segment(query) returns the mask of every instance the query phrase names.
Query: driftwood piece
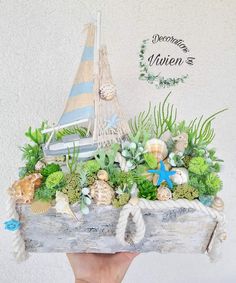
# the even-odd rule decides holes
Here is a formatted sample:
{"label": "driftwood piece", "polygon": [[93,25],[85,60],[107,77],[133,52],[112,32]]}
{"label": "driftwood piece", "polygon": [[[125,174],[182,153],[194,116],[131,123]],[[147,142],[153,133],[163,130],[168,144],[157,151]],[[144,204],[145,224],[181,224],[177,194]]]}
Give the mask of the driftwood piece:
{"label": "driftwood piece", "polygon": [[[78,207],[71,207],[79,219],[78,221],[66,215],[58,214],[53,207],[45,214],[40,215],[31,213],[30,205],[22,205],[18,204],[16,208],[19,214],[22,225],[21,231],[26,243],[26,250],[30,252],[82,252],[113,253],[123,251],[134,251],[143,252],[156,251],[162,253],[205,253],[217,223],[209,216],[192,208],[180,208],[166,209],[155,211],[146,209],[142,210],[143,216],[146,226],[146,231],[144,239],[138,244],[131,244],[127,246],[122,246],[115,237],[115,232],[120,210],[109,206],[91,206],[89,215],[81,215]],[[130,234],[134,229],[134,225],[130,219],[127,226],[127,238]]]}

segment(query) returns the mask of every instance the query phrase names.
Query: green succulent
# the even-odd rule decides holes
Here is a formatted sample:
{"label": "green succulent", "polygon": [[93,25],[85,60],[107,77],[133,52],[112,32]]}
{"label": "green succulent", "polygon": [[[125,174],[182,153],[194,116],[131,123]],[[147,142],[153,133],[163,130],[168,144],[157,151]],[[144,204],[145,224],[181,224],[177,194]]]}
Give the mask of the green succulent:
{"label": "green succulent", "polygon": [[98,161],[93,159],[94,160],[89,160],[84,163],[83,168],[83,169],[87,171],[89,175],[92,175],[98,172],[100,168],[100,165]]}
{"label": "green succulent", "polygon": [[219,190],[220,190],[222,186],[222,182],[218,175],[217,175],[214,173],[209,173],[211,174],[207,175],[206,180],[207,192],[210,195],[216,195]]}
{"label": "green succulent", "polygon": [[64,183],[65,179],[64,181],[64,173],[62,171],[58,171],[56,172],[55,172],[49,175],[46,180],[45,185],[46,183],[47,188],[57,188],[55,189],[62,187]]}
{"label": "green succulent", "polygon": [[189,165],[189,171],[198,175],[201,175],[206,174],[209,168],[208,164],[207,163],[203,157],[194,157],[190,160]]}
{"label": "green succulent", "polygon": [[51,174],[58,171],[61,171],[61,169],[60,165],[53,163],[46,165],[40,172],[42,176],[47,177]]}
{"label": "green succulent", "polygon": [[35,191],[34,198],[36,200],[50,201],[56,198],[56,191],[58,191],[54,188],[53,187],[49,188],[44,184],[45,185],[43,185]]}
{"label": "green succulent", "polygon": [[193,187],[188,184],[181,184],[183,185],[178,185],[174,190],[173,194],[173,198],[174,200],[181,199],[186,198],[184,199],[192,200],[199,197],[199,194],[197,189]]}
{"label": "green succulent", "polygon": [[126,172],[122,171],[118,169],[115,169],[114,171],[113,169],[109,176],[109,184],[113,187],[118,188],[118,187],[122,189],[126,189],[126,191],[129,191],[134,183],[135,182],[133,174],[130,171]]}
{"label": "green succulent", "polygon": [[120,147],[120,145],[118,144],[113,144],[109,149],[106,148],[102,148],[98,150],[96,156],[95,154],[95,158],[101,169],[103,169],[109,172],[113,166],[114,165],[116,156],[118,151]]}
{"label": "green succulent", "polygon": [[137,167],[137,165],[144,163],[144,156],[145,150],[143,144],[139,142],[138,143],[134,142],[129,142],[127,141],[122,143],[122,148],[121,155],[125,158],[127,162],[127,166],[129,170],[131,170]]}
{"label": "green succulent", "polygon": [[185,164],[184,161],[184,156],[182,152],[180,152],[174,153],[176,152],[172,152],[169,154],[168,161],[169,162],[171,166],[176,167],[181,167]]}
{"label": "green succulent", "polygon": [[112,205],[117,208],[118,208],[128,203],[128,202],[130,198],[130,194],[128,193],[124,193],[120,195],[112,201]]}
{"label": "green succulent", "polygon": [[147,164],[149,167],[149,168],[153,169],[157,168],[157,162],[158,164],[156,157],[151,153],[145,153],[144,155],[144,159]]}
{"label": "green succulent", "polygon": [[157,196],[157,187],[155,186],[149,181],[145,178],[141,178],[143,179],[137,180],[137,184],[139,191],[138,197],[140,198],[144,198],[150,200],[156,200]]}
{"label": "green succulent", "polygon": [[43,158],[43,152],[41,146],[37,144],[33,145],[27,144],[25,146],[21,148],[22,152],[23,152],[22,159],[26,161],[24,173],[25,175],[36,172],[35,171],[35,166],[38,161],[42,158]]}

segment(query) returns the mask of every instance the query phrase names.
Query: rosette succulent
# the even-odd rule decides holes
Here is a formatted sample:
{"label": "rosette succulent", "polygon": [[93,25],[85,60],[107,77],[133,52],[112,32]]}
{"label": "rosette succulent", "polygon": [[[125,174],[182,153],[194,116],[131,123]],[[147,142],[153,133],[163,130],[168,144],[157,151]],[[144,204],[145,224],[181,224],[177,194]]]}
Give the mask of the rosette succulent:
{"label": "rosette succulent", "polygon": [[188,168],[190,172],[191,172],[198,175],[202,175],[206,174],[209,168],[208,164],[207,163],[204,158],[200,157],[194,157],[190,160],[189,164],[189,168]]}
{"label": "rosette succulent", "polygon": [[144,162],[144,153],[146,152],[142,144],[143,143],[137,142],[139,143],[133,142],[129,142],[127,141],[122,143],[122,148],[121,153],[124,158],[125,156],[125,158],[127,162],[127,166],[129,170],[136,168],[136,166]]}
{"label": "rosette succulent", "polygon": [[184,156],[183,152],[178,152],[176,153],[172,152],[169,154],[168,161],[169,162],[171,166],[176,167],[180,167],[184,165],[185,164],[184,161]]}
{"label": "rosette succulent", "polygon": [[57,189],[63,186],[64,182],[64,173],[62,171],[58,171],[53,173],[48,176],[45,183],[47,188],[53,188]]}
{"label": "rosette succulent", "polygon": [[52,163],[47,165],[43,168],[42,168],[41,172],[40,172],[42,176],[47,177],[51,174],[58,171],[61,171],[61,169],[59,165],[54,163]]}

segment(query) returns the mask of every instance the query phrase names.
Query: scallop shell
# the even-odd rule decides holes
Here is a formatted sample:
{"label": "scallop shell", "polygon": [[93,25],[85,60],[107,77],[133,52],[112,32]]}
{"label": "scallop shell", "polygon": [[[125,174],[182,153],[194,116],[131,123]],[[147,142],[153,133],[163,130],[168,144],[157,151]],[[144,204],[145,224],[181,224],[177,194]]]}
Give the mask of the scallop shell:
{"label": "scallop shell", "polygon": [[181,167],[179,168],[175,168],[170,171],[174,171],[177,173],[171,176],[170,177],[173,182],[174,183],[178,185],[184,184],[188,182],[189,177],[187,176],[189,176],[188,171],[186,168]]}
{"label": "scallop shell", "polygon": [[108,172],[104,170],[99,170],[97,174],[97,177],[99,180],[108,181],[109,175],[108,177]]}
{"label": "scallop shell", "polygon": [[102,180],[96,180],[90,188],[91,197],[93,198],[95,203],[99,205],[110,205],[112,202],[113,197],[114,199],[114,191],[112,187],[104,181]]}
{"label": "scallop shell", "polygon": [[36,189],[41,185],[42,179],[42,175],[38,173],[34,173],[14,182],[12,186],[9,190],[10,195],[14,197],[18,203],[31,203],[32,199],[33,201],[34,193],[35,189]]}
{"label": "scallop shell", "polygon": [[48,211],[51,206],[50,202],[40,201],[42,200],[36,200],[38,201],[33,201],[31,204],[31,211],[34,213],[40,214],[45,213]]}
{"label": "scallop shell", "polygon": [[224,201],[219,197],[215,197],[214,199],[211,207],[219,211],[223,211],[224,209]]}
{"label": "scallop shell", "polygon": [[108,101],[113,99],[116,94],[116,90],[115,85],[110,83],[105,83],[107,84],[103,84],[100,88],[99,94],[100,94],[101,99],[106,100]]}
{"label": "scallop shell", "polygon": [[160,160],[164,160],[167,157],[168,153],[168,151],[167,146],[165,142],[159,139],[154,138],[149,140],[146,143],[145,148],[147,151],[148,152],[152,153],[157,159],[158,163]]}
{"label": "scallop shell", "polygon": [[172,194],[169,188],[165,187],[159,187],[157,191],[157,199],[161,201],[166,201],[172,198]]}

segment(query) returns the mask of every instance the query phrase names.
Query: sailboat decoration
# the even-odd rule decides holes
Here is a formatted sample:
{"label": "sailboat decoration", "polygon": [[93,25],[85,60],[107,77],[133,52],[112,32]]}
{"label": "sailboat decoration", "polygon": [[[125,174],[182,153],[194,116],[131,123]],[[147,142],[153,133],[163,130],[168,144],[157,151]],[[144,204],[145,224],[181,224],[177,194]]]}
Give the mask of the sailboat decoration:
{"label": "sailboat decoration", "polygon": [[[115,86],[112,80],[110,68],[107,56],[107,50],[105,46],[100,48],[100,30],[101,16],[99,11],[97,18],[97,26],[91,23],[86,26],[87,32],[87,36],[79,67],[67,101],[65,109],[57,125],[51,128],[43,130],[42,133],[51,133],[47,143],[43,146],[44,156],[58,156],[68,154],[68,149],[75,148],[79,148],[79,159],[81,160],[93,157],[97,149],[101,147],[108,146],[115,142],[120,142],[129,132],[128,124],[123,115],[118,100]],[[74,127],[79,125],[87,129],[85,138],[78,134],[65,136],[61,141],[56,141],[55,138],[57,131]],[[95,48],[95,38],[96,40],[96,51]]]}

